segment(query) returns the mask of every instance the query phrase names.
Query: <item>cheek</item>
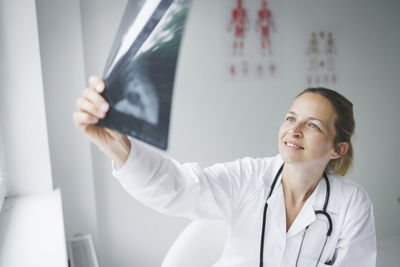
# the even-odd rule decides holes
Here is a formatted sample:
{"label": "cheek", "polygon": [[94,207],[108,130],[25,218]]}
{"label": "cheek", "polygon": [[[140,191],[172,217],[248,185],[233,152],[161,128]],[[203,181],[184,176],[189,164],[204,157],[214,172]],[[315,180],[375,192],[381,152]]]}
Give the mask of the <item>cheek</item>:
{"label": "cheek", "polygon": [[287,131],[285,124],[283,124],[280,126],[279,133],[278,131],[279,138],[283,137],[284,135]]}
{"label": "cheek", "polygon": [[325,137],[320,138],[316,138],[314,139],[314,143],[317,144],[318,150],[324,152],[330,152],[334,150],[333,141],[331,138],[325,136]]}
{"label": "cheek", "polygon": [[283,145],[282,140],[285,136],[287,132],[287,130],[285,126],[285,124],[282,124],[279,130],[278,135],[278,145],[279,151],[282,155],[282,151],[281,150]]}

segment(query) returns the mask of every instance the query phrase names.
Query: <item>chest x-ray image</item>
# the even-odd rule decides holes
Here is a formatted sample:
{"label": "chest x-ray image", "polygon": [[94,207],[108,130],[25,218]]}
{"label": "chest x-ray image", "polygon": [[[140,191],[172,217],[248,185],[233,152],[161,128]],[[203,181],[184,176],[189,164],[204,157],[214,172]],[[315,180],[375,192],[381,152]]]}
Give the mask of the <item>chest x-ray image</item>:
{"label": "chest x-ray image", "polygon": [[136,17],[134,15],[138,7],[136,1],[128,1],[127,5],[105,68],[103,76],[106,85],[106,89],[103,95],[110,105],[110,110],[105,118],[99,122],[99,125],[113,129],[165,150],[168,145],[168,137],[172,96],[176,69],[180,46],[191,0],[159,0],[157,1],[146,1]]}
{"label": "chest x-ray image", "polygon": [[123,93],[123,98],[116,103],[115,108],[116,110],[125,114],[133,116],[138,119],[140,119],[150,124],[157,125],[158,121],[159,105],[159,100],[158,96],[157,91],[154,84],[148,79],[147,75],[138,70],[134,70],[126,74],[125,80],[126,86],[127,86]]}

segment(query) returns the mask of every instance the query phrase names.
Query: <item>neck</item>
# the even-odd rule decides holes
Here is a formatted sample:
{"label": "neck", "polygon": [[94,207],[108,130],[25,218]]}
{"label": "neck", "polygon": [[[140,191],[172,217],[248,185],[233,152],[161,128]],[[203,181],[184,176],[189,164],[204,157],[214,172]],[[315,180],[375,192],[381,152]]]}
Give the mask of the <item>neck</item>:
{"label": "neck", "polygon": [[286,202],[287,200],[291,205],[296,206],[304,204],[307,199],[313,192],[317,186],[322,177],[325,167],[321,167],[319,168],[314,166],[311,168],[305,168],[304,166],[285,164],[282,173],[282,184]]}

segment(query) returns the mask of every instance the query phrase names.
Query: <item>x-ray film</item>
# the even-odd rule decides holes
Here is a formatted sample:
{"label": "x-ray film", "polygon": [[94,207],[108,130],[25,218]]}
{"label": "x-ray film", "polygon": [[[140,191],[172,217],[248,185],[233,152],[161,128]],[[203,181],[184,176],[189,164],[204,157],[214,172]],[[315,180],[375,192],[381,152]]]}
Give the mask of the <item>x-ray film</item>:
{"label": "x-ray film", "polygon": [[105,118],[99,121],[99,125],[109,128],[138,139],[162,149],[167,150],[173,88],[179,51],[191,0],[147,0],[136,17],[137,1],[128,1],[127,5],[105,68],[103,76],[106,85],[106,89],[103,95],[110,105],[110,109]]}

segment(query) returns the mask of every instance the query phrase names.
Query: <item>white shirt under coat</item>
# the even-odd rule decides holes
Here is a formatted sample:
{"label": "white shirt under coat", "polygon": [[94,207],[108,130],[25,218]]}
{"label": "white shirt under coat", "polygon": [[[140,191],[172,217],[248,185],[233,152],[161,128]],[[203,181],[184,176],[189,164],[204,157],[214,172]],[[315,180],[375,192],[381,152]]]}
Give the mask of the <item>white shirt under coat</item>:
{"label": "white shirt under coat", "polygon": [[[280,156],[265,158],[245,158],[227,163],[219,164],[203,169],[196,163],[179,164],[176,160],[167,158],[131,139],[132,151],[126,163],[118,170],[114,169],[113,174],[127,191],[138,200],[163,214],[186,217],[192,219],[224,219],[230,227],[228,237],[220,260],[212,266],[248,267],[258,266],[264,203],[273,180],[283,162]],[[264,250],[264,267],[295,266],[305,228],[309,225],[298,262],[298,266],[329,266],[324,263],[333,259],[333,266],[355,267],[360,266],[364,267],[375,266],[376,258],[376,238],[372,204],[366,192],[357,184],[329,171],[328,175],[331,186],[330,200],[327,209],[333,221],[333,230],[319,262],[317,262],[325,240],[328,227],[327,219],[322,215],[315,215],[314,210],[322,209],[326,193],[326,185],[323,178],[303,207],[288,231],[286,231],[286,217],[283,191],[280,177],[268,202]]]}

